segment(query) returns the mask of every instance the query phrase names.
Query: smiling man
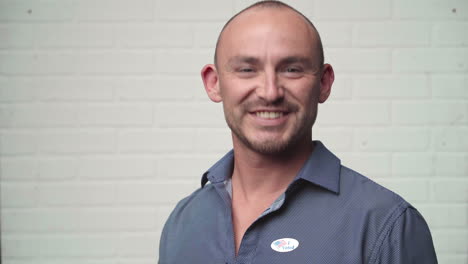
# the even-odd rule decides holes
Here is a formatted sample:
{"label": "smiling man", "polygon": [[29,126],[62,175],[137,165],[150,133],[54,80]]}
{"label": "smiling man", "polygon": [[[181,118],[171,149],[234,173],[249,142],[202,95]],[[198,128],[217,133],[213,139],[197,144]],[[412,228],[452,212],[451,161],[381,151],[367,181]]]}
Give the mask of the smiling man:
{"label": "smiling man", "polygon": [[327,101],[334,79],[333,67],[324,63],[323,50],[319,34],[309,20],[293,8],[276,1],[263,1],[246,8],[227,22],[219,37],[215,53],[215,63],[204,66],[201,73],[208,97],[215,102],[222,102],[226,120],[232,132],[233,149],[202,175],[202,187],[178,203],[165,225],[160,242],[160,264],[190,263],[199,264],[214,263],[322,263],[344,264],[359,263],[437,263],[430,233],[426,223],[417,210],[400,197],[363,176],[341,165],[340,161],[321,142],[312,140],[312,127],[316,118],[318,104]]}

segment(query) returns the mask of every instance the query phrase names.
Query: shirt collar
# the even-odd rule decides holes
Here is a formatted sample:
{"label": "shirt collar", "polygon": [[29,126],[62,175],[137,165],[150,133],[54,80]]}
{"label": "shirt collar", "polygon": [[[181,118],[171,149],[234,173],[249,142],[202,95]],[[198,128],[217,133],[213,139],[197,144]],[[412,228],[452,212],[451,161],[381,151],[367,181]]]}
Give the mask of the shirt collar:
{"label": "shirt collar", "polygon": [[[340,172],[341,166],[341,161],[319,141],[314,141],[314,149],[302,168],[297,175],[294,181],[301,179],[315,184],[335,193],[339,193]],[[234,161],[234,153],[232,149],[222,158],[211,167],[208,171],[203,174],[201,182],[202,187],[209,181],[214,184],[224,182],[230,178],[232,174]]]}

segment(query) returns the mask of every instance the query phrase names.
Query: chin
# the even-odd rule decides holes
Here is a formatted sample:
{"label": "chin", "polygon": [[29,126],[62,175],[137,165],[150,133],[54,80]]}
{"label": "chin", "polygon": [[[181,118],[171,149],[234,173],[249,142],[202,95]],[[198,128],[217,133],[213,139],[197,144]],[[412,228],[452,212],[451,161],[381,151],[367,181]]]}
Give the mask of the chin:
{"label": "chin", "polygon": [[276,155],[284,153],[288,151],[289,150],[293,149],[296,144],[294,144],[294,141],[290,140],[273,139],[263,140],[249,140],[244,138],[244,139],[240,138],[243,143],[250,149],[258,153],[266,155]]}

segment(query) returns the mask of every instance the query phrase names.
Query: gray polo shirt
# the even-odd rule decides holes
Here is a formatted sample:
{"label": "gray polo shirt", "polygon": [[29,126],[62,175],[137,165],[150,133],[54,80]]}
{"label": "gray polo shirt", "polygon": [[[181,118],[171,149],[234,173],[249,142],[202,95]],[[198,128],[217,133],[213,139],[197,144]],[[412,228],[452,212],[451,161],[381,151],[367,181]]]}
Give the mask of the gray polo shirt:
{"label": "gray polo shirt", "polygon": [[429,228],[420,213],[401,197],[354,171],[341,165],[340,160],[334,155],[319,141],[315,141],[314,150],[294,180],[287,189],[247,230],[244,236],[237,257],[235,251],[231,210],[230,179],[232,173],[234,156],[232,151],[227,154],[202,176],[202,187],[178,203],[166,223],[161,237],[159,259],[159,264],[209,264],[213,263],[246,264],[304,263],[331,264],[378,263],[382,264],[417,263],[431,264],[437,261]]}

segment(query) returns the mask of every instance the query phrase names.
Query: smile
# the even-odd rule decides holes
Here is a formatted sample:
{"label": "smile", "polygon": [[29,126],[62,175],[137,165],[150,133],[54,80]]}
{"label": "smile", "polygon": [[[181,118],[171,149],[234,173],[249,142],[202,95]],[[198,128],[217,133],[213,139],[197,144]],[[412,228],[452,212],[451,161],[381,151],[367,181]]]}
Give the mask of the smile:
{"label": "smile", "polygon": [[283,116],[283,112],[274,112],[263,111],[259,112],[255,112],[256,116],[261,118],[268,119],[277,119],[282,117]]}

